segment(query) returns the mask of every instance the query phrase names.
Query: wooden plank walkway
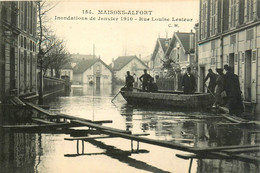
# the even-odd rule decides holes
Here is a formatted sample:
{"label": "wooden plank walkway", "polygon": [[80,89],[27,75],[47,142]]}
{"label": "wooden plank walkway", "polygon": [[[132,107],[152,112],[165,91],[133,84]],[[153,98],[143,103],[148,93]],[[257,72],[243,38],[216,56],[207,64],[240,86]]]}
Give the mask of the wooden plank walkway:
{"label": "wooden plank walkway", "polygon": [[[191,159],[191,165],[193,158],[198,158],[202,159],[206,158],[217,159],[233,159],[246,162],[253,163],[259,166],[260,162],[260,158],[253,157],[248,155],[244,155],[244,153],[256,152],[260,152],[260,144],[252,145],[230,146],[203,148],[192,147],[180,144],[167,141],[163,141],[141,137],[149,134],[132,134],[131,131],[118,129],[100,125],[106,123],[112,123],[112,120],[105,120],[93,121],[86,119],[64,114],[58,114],[51,112],[31,103],[25,103],[28,107],[41,113],[48,116],[51,120],[56,119],[64,119],[63,123],[58,120],[55,122],[50,121],[37,117],[33,117],[32,121],[39,124],[35,125],[34,124],[28,125],[4,125],[1,127],[18,130],[24,129],[27,130],[36,130],[49,132],[66,133],[70,134],[76,130],[69,128],[74,127],[88,127],[92,129],[96,129],[97,134],[105,134],[101,136],[100,135],[92,136],[83,136],[66,138],[64,140],[77,141],[77,153],[78,151],[79,141],[82,140],[82,147],[84,147],[84,141],[96,139],[109,138],[119,137],[126,139],[131,140],[131,148],[133,145],[133,141],[137,141],[139,150],[139,142],[141,142],[149,144],[168,148],[188,152],[194,154],[184,155],[175,155],[178,157],[185,159]],[[248,121],[242,120],[237,118],[231,117],[231,120],[234,124],[249,123]],[[86,129],[83,133],[87,132]],[[230,118],[228,115],[227,119]],[[226,115],[222,115],[225,117]]]}

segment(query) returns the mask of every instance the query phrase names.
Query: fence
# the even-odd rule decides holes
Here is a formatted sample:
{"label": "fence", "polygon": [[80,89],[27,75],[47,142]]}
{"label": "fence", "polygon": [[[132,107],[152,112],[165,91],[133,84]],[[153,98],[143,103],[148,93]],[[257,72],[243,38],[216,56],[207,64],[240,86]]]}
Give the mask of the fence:
{"label": "fence", "polygon": [[44,76],[43,79],[43,90],[44,94],[60,90],[65,89],[65,80],[52,77],[50,77]]}

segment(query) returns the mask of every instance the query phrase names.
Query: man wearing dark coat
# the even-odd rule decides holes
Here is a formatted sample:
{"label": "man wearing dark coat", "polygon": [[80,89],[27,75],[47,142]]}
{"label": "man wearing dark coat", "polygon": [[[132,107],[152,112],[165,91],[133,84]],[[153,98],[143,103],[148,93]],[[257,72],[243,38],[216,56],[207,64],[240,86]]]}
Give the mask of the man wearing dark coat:
{"label": "man wearing dark coat", "polygon": [[147,91],[147,88],[152,77],[148,74],[146,68],[144,71],[144,74],[139,78],[142,83],[142,89],[143,91]]}
{"label": "man wearing dark coat", "polygon": [[152,78],[151,77],[150,82],[148,86],[148,91],[151,92],[157,92],[158,91],[158,87],[154,80],[154,78]]}
{"label": "man wearing dark coat", "polygon": [[213,73],[212,69],[210,69],[209,68],[208,73],[205,79],[204,78],[204,83],[209,79],[210,79],[208,87],[208,92],[214,93],[215,91],[216,84],[217,74]]}
{"label": "man wearing dark coat", "polygon": [[226,71],[225,78],[224,76],[225,82],[225,88],[224,86],[228,99],[229,114],[242,115],[240,114],[244,111],[244,107],[242,102],[240,86],[239,79],[237,75],[233,73],[232,74],[232,69],[230,66],[226,66],[225,64],[224,68]]}
{"label": "man wearing dark coat", "polygon": [[125,85],[127,90],[132,91],[133,90],[133,86],[134,80],[133,76],[131,76],[129,71],[127,71],[127,77],[126,75]]}
{"label": "man wearing dark coat", "polygon": [[191,74],[191,69],[192,68],[188,67],[186,72],[183,77],[182,81],[182,85],[184,88],[184,93],[187,94],[191,94],[195,92],[196,87],[196,83],[195,78],[193,74]]}

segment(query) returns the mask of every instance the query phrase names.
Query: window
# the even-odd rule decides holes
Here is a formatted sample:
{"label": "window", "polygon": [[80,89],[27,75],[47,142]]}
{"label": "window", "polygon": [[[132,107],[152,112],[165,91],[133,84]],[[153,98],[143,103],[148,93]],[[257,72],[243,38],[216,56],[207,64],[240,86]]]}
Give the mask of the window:
{"label": "window", "polygon": [[246,31],[246,40],[252,40],[254,36],[254,34],[253,29],[250,29]]}
{"label": "window", "polygon": [[236,1],[238,0],[230,0],[230,16],[229,14],[230,22],[230,28],[236,27],[237,23],[238,19],[237,21],[237,3]]}
{"label": "window", "polygon": [[27,45],[26,41],[26,37],[24,37],[24,43],[23,41],[24,47],[26,50],[26,45]]}
{"label": "window", "polygon": [[32,49],[32,41],[30,39],[30,49],[32,52],[33,47]]}
{"label": "window", "polygon": [[28,2],[24,2],[24,22],[23,20],[24,24],[24,30],[26,31],[27,30],[27,26],[28,14],[28,10],[27,6]]}
{"label": "window", "polygon": [[230,44],[235,44],[236,42],[236,35],[234,34],[235,35],[231,35],[230,38]]}
{"label": "window", "polygon": [[21,36],[20,39],[20,46],[23,47],[23,36]]}
{"label": "window", "polygon": [[201,16],[201,39],[202,39],[206,38],[207,30],[207,1],[205,0],[202,1]]}
{"label": "window", "polygon": [[12,2],[11,5],[11,25],[17,27],[17,9],[18,11],[16,4],[18,2]]}
{"label": "window", "polygon": [[253,8],[253,0],[247,0],[246,3],[246,22],[249,22],[253,20],[254,9]]}
{"label": "window", "polygon": [[213,2],[212,0],[211,7],[211,11],[210,15],[211,13],[210,21],[211,25],[210,26],[211,35],[215,35],[217,30],[217,8],[218,2],[219,1],[215,0]]}
{"label": "window", "polygon": [[24,82],[28,81],[27,80],[27,53],[25,49],[24,51]]}

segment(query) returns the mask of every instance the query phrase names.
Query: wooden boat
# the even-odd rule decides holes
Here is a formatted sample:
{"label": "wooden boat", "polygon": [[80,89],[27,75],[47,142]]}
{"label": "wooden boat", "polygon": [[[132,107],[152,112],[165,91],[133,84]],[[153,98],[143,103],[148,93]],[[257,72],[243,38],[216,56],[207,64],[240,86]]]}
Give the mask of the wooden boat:
{"label": "wooden boat", "polygon": [[161,91],[153,92],[144,92],[139,89],[135,89],[132,91],[128,91],[124,88],[121,88],[120,91],[121,94],[124,98],[129,104],[146,105],[151,105],[167,107],[192,108],[191,109],[197,108],[201,109],[203,109],[213,105],[214,101],[214,100],[213,96],[209,93],[203,93],[185,94],[182,92]]}

